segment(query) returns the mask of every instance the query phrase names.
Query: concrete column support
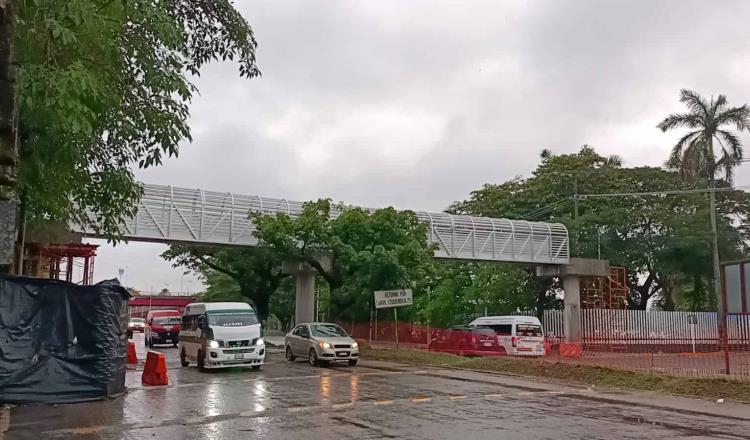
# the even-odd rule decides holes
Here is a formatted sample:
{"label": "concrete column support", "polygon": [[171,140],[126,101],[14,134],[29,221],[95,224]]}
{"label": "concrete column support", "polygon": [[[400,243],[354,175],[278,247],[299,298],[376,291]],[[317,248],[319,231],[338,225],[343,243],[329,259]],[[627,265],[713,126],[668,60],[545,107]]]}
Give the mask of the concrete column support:
{"label": "concrete column support", "polygon": [[581,323],[581,307],[580,278],[578,275],[569,275],[562,278],[564,291],[564,313],[563,318],[565,342],[572,343],[580,343],[582,338]]}
{"label": "concrete column support", "polygon": [[[295,325],[300,323],[311,322],[315,321],[315,281],[318,271],[307,263],[301,262],[284,262],[282,268],[285,273],[289,273],[295,277],[296,284],[295,305]],[[326,254],[319,254],[316,259],[323,271],[327,272],[331,270],[332,265],[330,256]]]}
{"label": "concrete column support", "polygon": [[294,274],[296,282],[295,324],[309,322],[313,322],[315,318],[315,279],[316,273],[312,271],[300,271]]}
{"label": "concrete column support", "polygon": [[605,277],[609,275],[609,261],[601,260],[577,258],[571,258],[568,265],[553,265],[537,266],[537,277],[556,277],[562,279],[564,292],[564,312],[563,317],[564,337],[568,343],[578,344],[582,341],[581,308],[581,294],[580,283],[581,277]]}

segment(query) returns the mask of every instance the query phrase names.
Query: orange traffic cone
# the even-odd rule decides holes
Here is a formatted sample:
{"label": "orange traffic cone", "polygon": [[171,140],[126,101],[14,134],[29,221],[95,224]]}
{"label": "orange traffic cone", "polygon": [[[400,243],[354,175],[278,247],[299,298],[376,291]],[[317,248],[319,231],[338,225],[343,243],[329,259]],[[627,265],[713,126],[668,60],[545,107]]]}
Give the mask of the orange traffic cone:
{"label": "orange traffic cone", "polygon": [[130,364],[137,364],[138,361],[136,352],[135,343],[134,341],[130,340],[128,341],[127,352],[127,363]]}
{"label": "orange traffic cone", "polygon": [[142,377],[142,383],[145,385],[168,385],[168,378],[165,354],[152,351],[148,351]]}

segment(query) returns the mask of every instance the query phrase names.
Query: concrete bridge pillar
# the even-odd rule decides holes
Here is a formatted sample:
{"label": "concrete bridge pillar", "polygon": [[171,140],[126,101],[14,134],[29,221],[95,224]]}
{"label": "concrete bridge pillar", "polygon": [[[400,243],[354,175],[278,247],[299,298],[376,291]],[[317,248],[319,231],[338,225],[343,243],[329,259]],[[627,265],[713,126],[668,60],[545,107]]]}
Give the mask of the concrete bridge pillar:
{"label": "concrete bridge pillar", "polygon": [[315,321],[315,282],[316,272],[307,270],[303,270],[294,274],[296,281],[295,310],[295,324]]}
{"label": "concrete bridge pillar", "polygon": [[[308,264],[303,262],[285,262],[283,265],[284,272],[289,273],[295,277],[296,284],[295,301],[295,325],[307,322],[313,322],[315,318],[315,279],[318,274],[317,270]],[[322,255],[316,258],[325,272],[331,270],[331,258],[327,255]]]}
{"label": "concrete bridge pillar", "polygon": [[564,307],[563,320],[565,342],[579,344],[582,340],[581,317],[581,295],[580,278],[588,276],[609,276],[609,261],[604,260],[577,258],[571,258],[568,265],[545,265],[537,266],[537,277],[558,277],[562,279],[564,292]]}

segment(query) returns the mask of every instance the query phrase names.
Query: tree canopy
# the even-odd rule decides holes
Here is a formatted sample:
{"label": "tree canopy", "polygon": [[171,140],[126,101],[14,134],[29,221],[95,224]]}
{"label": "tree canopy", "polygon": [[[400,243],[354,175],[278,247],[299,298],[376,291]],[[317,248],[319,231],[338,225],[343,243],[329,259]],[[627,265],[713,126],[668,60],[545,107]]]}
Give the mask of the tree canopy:
{"label": "tree canopy", "polygon": [[111,1],[107,0],[36,0],[17,3],[17,23],[15,41],[21,166],[19,182],[22,205],[30,219],[77,221],[90,229],[117,238],[121,220],[133,214],[141,189],[134,178],[133,169],[159,165],[165,156],[177,156],[180,142],[191,139],[188,123],[188,105],[197,88],[188,80],[188,75],[197,75],[206,63],[216,60],[237,60],[241,77],[259,76],[255,58],[256,43],[250,26],[228,0]]}
{"label": "tree canopy", "polygon": [[[692,190],[694,186],[680,178],[677,172],[651,167],[623,168],[621,161],[601,156],[591,147],[585,146],[577,153],[558,155],[545,152],[539,165],[528,179],[517,178],[500,184],[489,184],[472,193],[468,200],[452,204],[450,210],[459,213],[562,222],[569,227],[573,256],[609,259],[613,265],[626,267],[629,272],[629,307],[644,309],[653,297],[669,309],[676,306],[695,308],[715,306],[714,297],[702,293],[711,274],[710,231],[707,226],[708,210],[705,195],[700,193],[664,194],[665,190]],[[736,220],[750,214],[750,200],[747,193],[736,191],[719,193],[720,224],[720,247],[726,260],[745,252],[748,235],[747,226]],[[578,217],[574,209],[576,189],[578,196]],[[617,196],[600,196],[604,194],[621,194]]]}
{"label": "tree canopy", "polygon": [[[680,100],[688,109],[688,113],[674,113],[666,117],[657,127],[664,131],[680,128],[686,128],[690,130],[677,141],[666,164],[679,171],[687,180],[706,179],[710,173],[712,178],[717,171],[723,171],[727,182],[731,182],[735,167],[739,165],[743,157],[742,145],[738,136],[727,129],[727,125],[739,131],[750,129],[750,109],[746,104],[738,107],[729,107],[726,96],[722,95],[708,100],[692,90],[682,89],[680,93]],[[718,145],[720,150],[719,161],[715,160],[714,144]]]}

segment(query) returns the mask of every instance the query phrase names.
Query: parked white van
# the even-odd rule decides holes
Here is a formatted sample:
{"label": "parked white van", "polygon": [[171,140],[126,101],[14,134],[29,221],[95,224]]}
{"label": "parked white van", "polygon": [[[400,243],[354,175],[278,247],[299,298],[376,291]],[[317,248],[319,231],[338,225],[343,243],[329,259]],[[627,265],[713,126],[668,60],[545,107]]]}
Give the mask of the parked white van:
{"label": "parked white van", "polygon": [[250,367],[256,370],[262,366],[265,356],[265,345],[261,333],[261,326],[254,310],[249,304],[238,302],[217,302],[213,303],[192,303],[186,306],[183,316],[179,341],[181,366],[186,367],[192,362],[196,363],[200,371],[212,368],[237,367]]}
{"label": "parked white van", "polygon": [[544,333],[541,323],[538,318],[529,316],[488,316],[478,318],[471,322],[469,326],[482,326],[492,328],[498,336],[499,344],[504,347],[507,355],[530,356],[542,356],[545,354],[544,345]]}

